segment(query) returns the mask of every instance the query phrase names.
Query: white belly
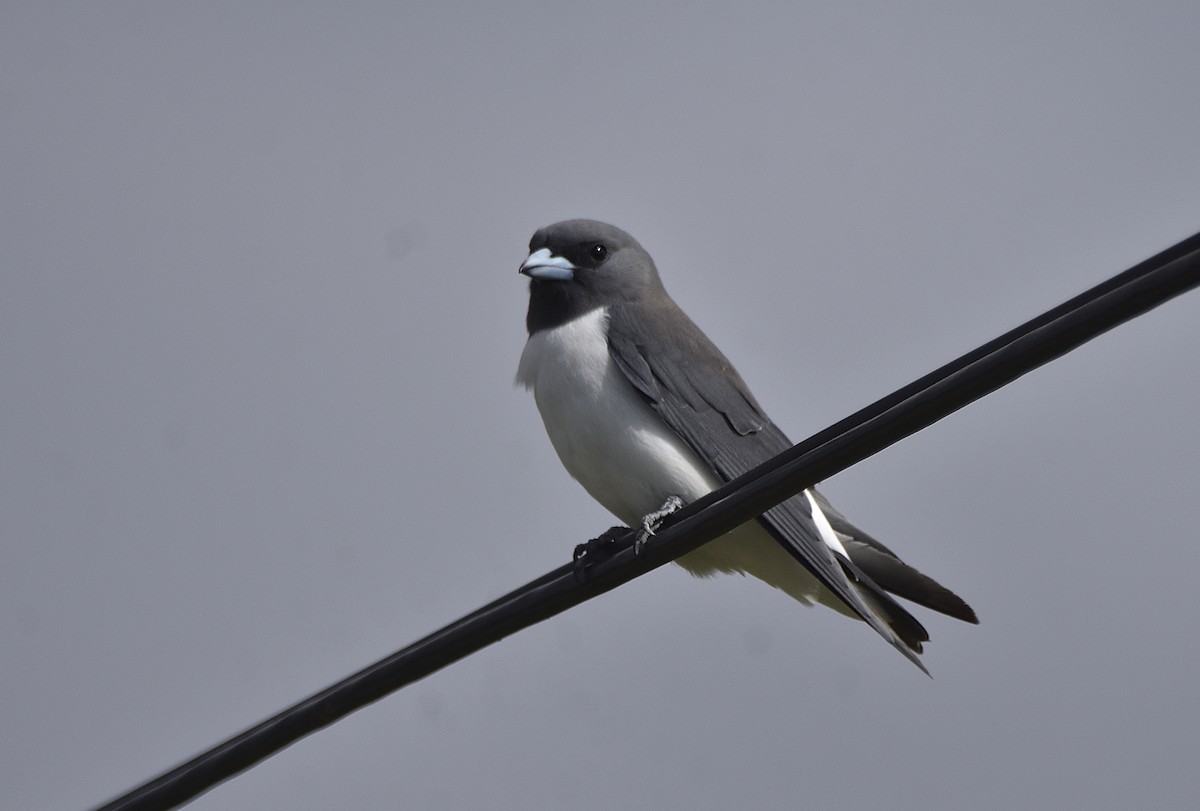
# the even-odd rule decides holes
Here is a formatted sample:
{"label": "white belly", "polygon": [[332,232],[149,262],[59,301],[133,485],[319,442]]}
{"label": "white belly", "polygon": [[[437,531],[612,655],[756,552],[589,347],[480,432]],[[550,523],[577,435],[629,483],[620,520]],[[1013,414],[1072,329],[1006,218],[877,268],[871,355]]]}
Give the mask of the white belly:
{"label": "white belly", "polygon": [[[719,479],[674,432],[670,430],[631,385],[609,355],[606,333],[607,311],[601,308],[559,327],[530,336],[520,362],[516,382],[532,392],[550,439],[564,467],[595,500],[628,525],[637,526],[643,516],[658,509],[672,494],[689,503],[719,486]],[[751,522],[676,561],[694,575],[707,576],[722,572],[750,574],[782,590],[806,605],[821,599],[824,590],[810,573],[787,553],[757,522]]]}
{"label": "white belly", "polygon": [[673,494],[689,502],[715,488],[719,482],[683,441],[670,430],[637,393],[611,359],[606,339],[607,313],[602,308],[557,328],[538,332],[529,338],[520,363],[516,382],[531,390],[551,441],[564,467],[595,499],[624,522],[634,525]]}

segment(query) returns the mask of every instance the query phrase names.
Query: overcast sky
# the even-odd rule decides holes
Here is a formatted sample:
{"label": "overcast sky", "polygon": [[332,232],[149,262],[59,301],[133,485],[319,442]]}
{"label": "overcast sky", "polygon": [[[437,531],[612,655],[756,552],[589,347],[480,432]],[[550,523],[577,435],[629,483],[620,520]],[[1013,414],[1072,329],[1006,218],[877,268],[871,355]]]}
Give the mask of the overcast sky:
{"label": "overcast sky", "polygon": [[[511,385],[525,337],[526,282],[515,273],[535,228],[571,216],[603,218],[631,231],[654,256],[670,292],[733,360],[776,422],[797,439],[1200,229],[1200,4],[1180,3],[481,4],[3,3],[0,26],[0,805],[28,810],[86,808],[113,796],[552,568],[613,521],[560,468],[529,396]],[[316,734],[195,801],[195,809],[461,808],[1193,808],[1200,802],[1197,593],[1200,447],[1200,295],[1191,294],[1142,317],[825,483],[841,511],[973,604],[983,623],[972,627],[919,610],[931,633],[928,680],[865,626],[739,577],[699,582],[670,566],[485,650]]]}

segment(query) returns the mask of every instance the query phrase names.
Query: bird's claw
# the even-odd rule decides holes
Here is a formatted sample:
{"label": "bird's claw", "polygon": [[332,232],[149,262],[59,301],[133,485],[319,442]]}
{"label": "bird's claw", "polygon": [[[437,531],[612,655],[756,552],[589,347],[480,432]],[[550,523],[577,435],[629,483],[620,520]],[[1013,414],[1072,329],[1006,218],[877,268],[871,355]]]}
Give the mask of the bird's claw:
{"label": "bird's claw", "polygon": [[615,542],[630,530],[624,526],[614,526],[599,536],[575,547],[573,554],[573,562],[577,573],[581,573],[595,563],[597,559],[610,552]]}
{"label": "bird's claw", "polygon": [[634,548],[635,555],[640,555],[645,545],[661,525],[663,519],[682,508],[683,502],[679,496],[671,495],[659,509],[644,516],[641,521],[641,527],[638,531],[635,539]]}

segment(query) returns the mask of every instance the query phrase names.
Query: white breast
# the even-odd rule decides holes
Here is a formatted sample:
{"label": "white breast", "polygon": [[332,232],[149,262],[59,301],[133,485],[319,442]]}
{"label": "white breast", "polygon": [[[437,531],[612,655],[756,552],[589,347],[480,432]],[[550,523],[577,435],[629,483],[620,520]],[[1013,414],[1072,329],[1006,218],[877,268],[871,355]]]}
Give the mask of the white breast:
{"label": "white breast", "polygon": [[547,432],[564,467],[599,502],[624,522],[632,524],[660,507],[671,494],[690,501],[714,489],[718,481],[687,445],[660,420],[611,360],[606,336],[608,316],[602,307],[555,329],[539,331],[529,338],[519,365],[517,383],[532,391]]}
{"label": "white breast", "polygon": [[[636,527],[644,515],[660,508],[671,494],[690,502],[715,488],[719,481],[687,445],[668,428],[639,395],[610,358],[606,334],[607,311],[601,308],[562,326],[530,336],[519,364],[517,383],[531,390],[554,448],[566,469],[595,499],[625,523]],[[807,605],[820,600],[842,611],[850,610],[826,590],[755,522],[751,522],[678,559],[677,563],[696,576],[738,572],[755,576]]]}

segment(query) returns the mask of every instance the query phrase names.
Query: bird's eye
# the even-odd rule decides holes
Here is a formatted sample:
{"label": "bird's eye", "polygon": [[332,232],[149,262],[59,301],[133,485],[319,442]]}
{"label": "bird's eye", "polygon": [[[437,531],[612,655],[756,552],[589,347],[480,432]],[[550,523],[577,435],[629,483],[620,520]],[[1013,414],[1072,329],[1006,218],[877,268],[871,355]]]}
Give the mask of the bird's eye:
{"label": "bird's eye", "polygon": [[589,250],[589,254],[593,261],[600,263],[606,260],[608,253],[608,249],[602,244],[594,244]]}

